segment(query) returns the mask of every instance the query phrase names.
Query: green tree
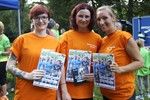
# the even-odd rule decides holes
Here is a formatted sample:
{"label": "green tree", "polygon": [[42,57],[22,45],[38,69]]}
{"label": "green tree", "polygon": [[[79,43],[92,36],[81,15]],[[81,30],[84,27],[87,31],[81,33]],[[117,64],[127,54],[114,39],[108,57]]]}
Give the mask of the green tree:
{"label": "green tree", "polygon": [[18,32],[18,25],[17,21],[18,23],[17,18],[17,10],[5,10],[0,12],[1,13],[0,20],[4,23],[5,29],[4,30],[4,34],[5,34],[9,37],[10,41],[13,41],[15,37],[16,39]]}
{"label": "green tree", "polygon": [[81,0],[83,1],[79,0],[48,0],[49,4],[48,2],[48,5],[50,8],[52,14],[52,18],[57,22],[60,24],[60,28],[70,29],[69,28],[69,18],[71,11],[75,5],[79,3],[80,2],[85,2],[88,0]]}
{"label": "green tree", "polygon": [[[50,8],[52,17],[54,20],[60,24],[60,28],[65,28],[67,31],[69,28],[69,18],[71,11],[75,5],[76,5],[80,2],[87,2],[91,1],[93,6],[95,10],[99,7],[103,5],[108,5],[112,6],[115,10],[117,14],[117,19],[121,19],[130,21],[131,23],[133,18],[133,17],[142,16],[146,16],[150,15],[150,9],[149,11],[150,5],[149,0],[110,0],[47,0],[48,2],[47,6]],[[5,33],[11,40],[12,42],[18,35],[18,25],[17,10],[9,10],[5,11],[1,11],[0,14],[1,12],[0,20],[3,21],[3,22],[5,26]],[[22,32],[20,33],[25,33],[30,31],[30,21],[28,16],[30,8],[36,3],[39,3],[37,2],[35,2],[31,4],[27,4],[27,0],[18,0],[20,1],[20,5],[21,23],[21,28]],[[99,29],[96,26],[94,30],[99,33],[101,33]],[[45,3],[41,2],[40,3],[44,4]],[[132,29],[129,30],[132,31]],[[132,28],[131,26],[130,28]]]}

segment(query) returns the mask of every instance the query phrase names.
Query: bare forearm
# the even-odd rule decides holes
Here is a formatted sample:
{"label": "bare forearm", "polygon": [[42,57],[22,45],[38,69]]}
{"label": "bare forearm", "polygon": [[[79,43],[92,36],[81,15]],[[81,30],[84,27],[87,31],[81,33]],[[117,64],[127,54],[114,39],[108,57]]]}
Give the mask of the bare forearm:
{"label": "bare forearm", "polygon": [[3,52],[1,52],[1,55],[7,55],[7,57],[10,53],[10,48],[9,47],[5,49],[7,50]]}
{"label": "bare forearm", "polygon": [[131,63],[126,66],[122,67],[120,67],[121,71],[121,73],[129,72],[134,71],[142,67],[143,66],[143,62],[141,61],[135,61]]}
{"label": "bare forearm", "polygon": [[62,73],[61,78],[60,85],[62,92],[68,91],[67,90],[65,77],[65,69],[64,67]]}
{"label": "bare forearm", "polygon": [[9,52],[2,52],[1,55],[9,55]]}
{"label": "bare forearm", "polygon": [[117,73],[125,73],[132,72],[142,67],[143,65],[143,61],[141,60],[137,61],[133,61],[133,62],[129,64],[124,66],[120,66],[115,62],[113,62],[110,66],[111,71]]}
{"label": "bare forearm", "polygon": [[71,97],[69,93],[68,92],[65,78],[65,69],[64,67],[62,74],[60,85],[61,90],[62,100],[71,100]]}
{"label": "bare forearm", "polygon": [[24,77],[26,74],[27,73],[19,69],[14,65],[8,65],[7,69],[8,67],[7,71],[8,71],[12,74],[20,78],[24,78]]}
{"label": "bare forearm", "polygon": [[45,75],[45,71],[43,70],[36,70],[36,69],[31,72],[26,72],[22,70],[17,67],[17,59],[15,55],[11,52],[9,58],[7,62],[6,69],[8,71],[14,75],[20,78],[23,78],[29,80],[39,80]]}
{"label": "bare forearm", "polygon": [[12,53],[14,52],[11,52],[9,58],[7,62],[6,69],[8,71],[12,74],[20,78],[24,78],[24,77],[26,73],[18,68],[17,67],[17,60],[16,56]]}
{"label": "bare forearm", "polygon": [[60,84],[62,84],[66,83],[65,76],[65,69],[64,67],[62,72]]}

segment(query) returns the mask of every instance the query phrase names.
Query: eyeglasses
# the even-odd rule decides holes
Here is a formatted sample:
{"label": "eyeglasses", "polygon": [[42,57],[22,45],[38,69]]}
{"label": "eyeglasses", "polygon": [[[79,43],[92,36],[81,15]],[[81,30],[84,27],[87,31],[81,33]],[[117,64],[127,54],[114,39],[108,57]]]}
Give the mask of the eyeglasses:
{"label": "eyeglasses", "polygon": [[47,21],[48,19],[48,17],[44,16],[42,17],[36,17],[32,18],[37,22],[41,20],[40,19],[43,21]]}

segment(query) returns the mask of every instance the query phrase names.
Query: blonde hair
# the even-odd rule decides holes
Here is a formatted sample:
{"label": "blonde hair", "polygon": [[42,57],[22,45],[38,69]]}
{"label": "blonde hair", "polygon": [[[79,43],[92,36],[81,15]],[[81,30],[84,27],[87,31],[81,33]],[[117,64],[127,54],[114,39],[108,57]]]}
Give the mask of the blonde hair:
{"label": "blonde hair", "polygon": [[0,27],[2,30],[2,34],[4,29],[4,24],[0,21]]}
{"label": "blonde hair", "polygon": [[106,10],[104,11],[108,12],[108,14],[116,20],[115,12],[114,11],[111,6],[105,5],[102,6],[98,8],[97,7],[96,13],[97,13],[102,10]]}

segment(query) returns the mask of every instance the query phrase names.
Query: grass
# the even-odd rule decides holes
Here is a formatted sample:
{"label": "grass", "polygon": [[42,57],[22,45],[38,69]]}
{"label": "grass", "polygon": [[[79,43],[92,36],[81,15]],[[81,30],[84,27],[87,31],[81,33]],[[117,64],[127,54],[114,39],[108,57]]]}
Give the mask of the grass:
{"label": "grass", "polygon": [[94,100],[102,100],[102,97],[99,90],[99,87],[95,87],[94,90]]}
{"label": "grass", "polygon": [[8,96],[9,100],[15,100],[13,99],[14,97],[14,91],[11,92],[10,91]]}
{"label": "grass", "polygon": [[[96,87],[94,89],[94,100],[103,100],[101,95],[99,91],[99,89],[100,88]],[[14,91],[11,91],[11,88],[7,89],[9,90],[9,95],[8,96],[9,100],[13,100],[14,95]],[[14,79],[12,75],[8,73],[7,77],[7,81],[8,81],[12,83],[14,83]],[[139,95],[138,89],[136,92],[137,95]],[[149,100],[149,99],[145,97],[144,100]],[[13,84],[12,86],[14,86]]]}

